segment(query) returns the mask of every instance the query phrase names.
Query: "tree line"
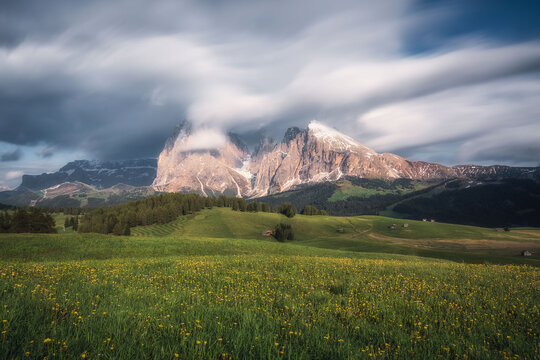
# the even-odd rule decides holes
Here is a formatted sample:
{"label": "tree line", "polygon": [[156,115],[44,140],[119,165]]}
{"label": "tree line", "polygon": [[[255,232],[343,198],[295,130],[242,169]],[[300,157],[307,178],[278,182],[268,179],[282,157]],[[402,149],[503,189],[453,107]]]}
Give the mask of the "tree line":
{"label": "tree line", "polygon": [[[222,207],[230,207],[233,211],[248,212],[274,212],[281,213],[288,217],[292,217],[298,212],[289,202],[273,208],[266,202],[247,202],[246,199],[221,195],[217,197],[206,197],[196,194],[166,193],[126,203],[98,208],[85,213],[79,220],[66,219],[65,226],[74,226],[70,221],[75,221],[74,230],[83,233],[93,232],[105,234],[130,235],[131,229],[136,226],[143,226],[157,224],[163,224],[173,221],[179,216],[195,213],[205,208]],[[301,212],[306,215],[319,215],[327,213],[312,206],[306,206]]]}
{"label": "tree line", "polygon": [[[67,207],[59,209],[34,207],[29,209],[19,208],[11,212],[3,211],[0,215],[0,232],[38,232],[47,233],[56,232],[54,220],[49,212],[62,210],[65,215],[75,215],[64,217],[64,228],[72,227],[74,231],[85,233],[92,232],[105,234],[130,235],[132,227],[167,223],[174,220],[179,216],[196,213],[204,208],[223,207],[230,207],[233,211],[250,212],[271,212],[280,213],[290,218],[295,216],[297,212],[296,208],[290,203],[284,203],[274,207],[265,202],[247,202],[244,198],[229,197],[222,195],[215,197],[205,197],[195,194],[168,193],[117,205],[106,206],[89,211],[78,208]],[[305,215],[327,215],[324,210],[319,210],[314,206],[308,205],[300,212]]]}
{"label": "tree line", "polygon": [[32,208],[28,209],[22,208],[18,208],[11,214],[6,211],[0,214],[0,233],[56,233],[55,222],[51,215],[38,208]]}
{"label": "tree line", "polygon": [[79,220],[79,216],[74,216],[76,217],[70,216],[72,217],[66,217],[64,223],[64,229],[67,229],[68,227],[72,227],[74,231],[77,231],[78,229]]}
{"label": "tree line", "polygon": [[163,194],[117,205],[108,206],[95,209],[85,214],[82,218],[77,230],[82,233],[92,232],[106,234],[111,233],[117,235],[129,235],[131,227],[167,223],[175,219],[179,216],[197,212],[204,208],[211,208],[217,199],[194,194],[188,194],[171,193],[167,194]]}

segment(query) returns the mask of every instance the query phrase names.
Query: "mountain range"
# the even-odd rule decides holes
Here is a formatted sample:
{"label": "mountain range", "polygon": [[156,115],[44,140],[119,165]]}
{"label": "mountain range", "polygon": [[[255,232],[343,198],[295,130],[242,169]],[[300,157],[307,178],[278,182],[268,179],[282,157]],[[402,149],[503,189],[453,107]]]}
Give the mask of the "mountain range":
{"label": "mountain range", "polygon": [[379,153],[348,136],[317,121],[312,121],[305,130],[295,127],[288,128],[280,142],[263,136],[251,152],[239,134],[228,133],[225,141],[212,148],[202,148],[193,143],[197,141],[196,132],[188,121],[178,125],[172,137],[168,139],[158,159],[145,159],[121,161],[97,161],[79,160],[68,163],[56,172],[38,175],[23,175],[21,186],[11,191],[0,191],[0,202],[15,205],[96,206],[145,196],[158,192],[194,192],[207,196],[226,195],[253,198],[273,196],[285,192],[326,183],[346,183],[351,179],[376,179],[390,182],[401,179],[408,179],[417,183],[438,184],[453,179],[480,181],[493,181],[507,179],[523,179],[540,180],[540,167],[527,167],[460,165],[450,167],[439,164],[420,161],[411,161],[392,153]]}
{"label": "mountain range", "polygon": [[191,125],[185,122],[177,128],[173,137],[168,140],[158,159],[157,175],[153,183],[154,188],[159,191],[172,192],[195,192],[205,195],[223,194],[254,198],[280,193],[302,185],[334,181],[347,177],[391,180],[400,178],[427,181],[440,181],[455,178],[461,179],[490,180],[509,178],[519,178],[540,179],[540,168],[514,167],[496,165],[492,166],[462,165],[449,167],[439,164],[420,161],[410,161],[397,155],[389,153],[380,154],[350,137],[313,120],[305,130],[294,127],[288,128],[280,143],[264,136],[251,154],[239,135],[229,133],[225,144],[216,149],[200,150],[188,150],[193,137]]}

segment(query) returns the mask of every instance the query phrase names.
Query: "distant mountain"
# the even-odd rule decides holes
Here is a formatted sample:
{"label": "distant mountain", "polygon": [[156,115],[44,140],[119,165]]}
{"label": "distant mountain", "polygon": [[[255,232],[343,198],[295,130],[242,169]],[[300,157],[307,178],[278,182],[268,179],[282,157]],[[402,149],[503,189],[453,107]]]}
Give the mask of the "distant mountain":
{"label": "distant mountain", "polygon": [[0,202],[17,206],[33,206],[37,205],[67,207],[91,207],[138,199],[145,196],[154,194],[155,190],[149,187],[155,178],[157,169],[157,159],[141,159],[139,160],[113,161],[99,161],[79,160],[70,162],[56,172],[37,175],[23,175],[21,185],[14,190],[0,191]]}
{"label": "distant mountain", "polygon": [[280,193],[300,186],[338,180],[347,177],[390,180],[399,178],[426,181],[442,181],[455,178],[483,180],[495,180],[509,178],[529,179],[540,180],[540,168],[528,168],[522,167],[461,165],[452,167],[420,161],[410,161],[394,154],[386,153],[380,154],[344,134],[313,120],[306,129],[288,128],[282,141],[278,143],[268,138],[263,138],[253,153],[249,153],[246,146],[236,134],[230,134],[227,142],[218,148],[205,150],[189,150],[192,133],[191,125],[185,122],[176,130],[174,136],[168,140],[164,149],[159,156],[157,174],[153,184],[155,190],[171,192],[196,192],[205,195],[225,194],[255,198]]}
{"label": "distant mountain", "polygon": [[55,173],[46,173],[39,175],[23,175],[20,189],[40,190],[45,189],[67,182],[80,182],[94,187],[98,189],[108,188],[121,183],[134,186],[146,186],[151,185],[156,175],[157,167],[157,159],[142,159],[138,160],[114,161],[99,161],[79,160],[70,162]]}
{"label": "distant mountain", "polygon": [[90,185],[78,181],[74,182],[65,182],[45,189],[37,190],[28,189],[20,186],[16,190],[0,192],[0,203],[18,206],[39,206],[62,207],[93,207],[116,204],[128,201],[135,200],[156,194],[155,190],[149,186],[135,187],[131,185],[117,184],[111,187],[104,189],[98,189]]}

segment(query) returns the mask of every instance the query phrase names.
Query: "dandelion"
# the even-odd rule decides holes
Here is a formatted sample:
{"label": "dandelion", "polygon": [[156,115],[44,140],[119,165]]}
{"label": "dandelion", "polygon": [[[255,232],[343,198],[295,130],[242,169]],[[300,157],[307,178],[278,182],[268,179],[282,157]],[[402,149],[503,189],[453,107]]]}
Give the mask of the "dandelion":
{"label": "dandelion", "polygon": [[45,338],[47,339],[44,339],[43,343],[46,344],[47,344],[52,341],[50,338]]}

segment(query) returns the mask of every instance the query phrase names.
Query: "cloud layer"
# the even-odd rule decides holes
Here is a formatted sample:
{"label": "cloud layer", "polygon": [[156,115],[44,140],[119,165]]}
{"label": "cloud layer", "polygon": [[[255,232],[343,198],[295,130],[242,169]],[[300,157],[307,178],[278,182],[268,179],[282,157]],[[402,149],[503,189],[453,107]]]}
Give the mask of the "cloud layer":
{"label": "cloud layer", "polygon": [[156,156],[177,122],[187,118],[206,131],[267,132],[277,136],[289,125],[305,126],[308,121],[315,118],[349,134],[377,150],[395,152],[409,157],[453,164],[461,162],[536,164],[540,161],[540,116],[536,99],[540,98],[540,41],[533,36],[504,40],[486,30],[443,36],[441,29],[467,12],[467,2],[440,2],[435,7],[416,2],[391,0],[379,5],[371,1],[212,1],[93,1],[75,5],[70,1],[43,2],[38,0],[25,2],[5,1],[0,6],[0,141],[19,146],[42,146],[41,158],[54,158],[56,150],[84,152],[88,157],[114,159]]}

